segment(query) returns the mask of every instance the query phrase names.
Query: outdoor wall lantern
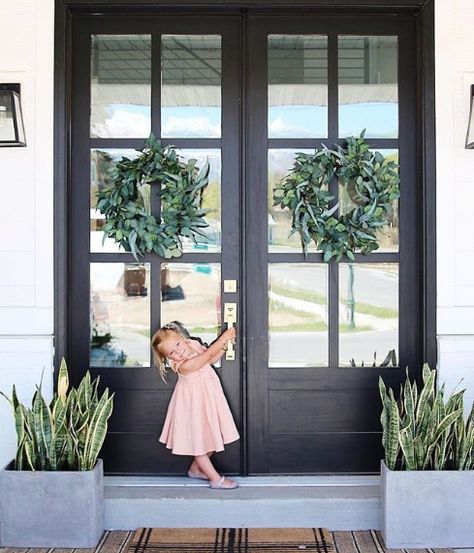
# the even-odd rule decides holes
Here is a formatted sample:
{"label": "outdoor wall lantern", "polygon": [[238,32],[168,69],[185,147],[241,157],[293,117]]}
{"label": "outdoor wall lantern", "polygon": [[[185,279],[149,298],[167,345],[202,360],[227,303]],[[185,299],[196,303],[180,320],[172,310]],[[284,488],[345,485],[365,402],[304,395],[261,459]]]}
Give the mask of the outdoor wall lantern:
{"label": "outdoor wall lantern", "polygon": [[0,147],[8,147],[13,146],[22,147],[26,146],[26,141],[20,99],[20,84],[0,84]]}
{"label": "outdoor wall lantern", "polygon": [[471,85],[470,94],[470,109],[468,125],[465,148],[468,149],[474,149],[474,85]]}

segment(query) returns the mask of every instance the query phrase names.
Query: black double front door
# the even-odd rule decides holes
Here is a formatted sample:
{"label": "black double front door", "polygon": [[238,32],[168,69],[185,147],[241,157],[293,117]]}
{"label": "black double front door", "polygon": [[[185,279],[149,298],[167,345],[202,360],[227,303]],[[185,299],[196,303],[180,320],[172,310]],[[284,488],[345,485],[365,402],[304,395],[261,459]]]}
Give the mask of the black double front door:
{"label": "black double front door", "polygon": [[[71,109],[72,132],[69,195],[69,289],[68,356],[73,378],[77,382],[88,369],[115,393],[115,406],[103,452],[106,474],[183,475],[190,459],[171,455],[158,440],[175,379],[163,384],[153,366],[149,346],[150,336],[161,324],[179,319],[193,335],[211,342],[222,327],[226,304],[237,304],[238,341],[235,360],[224,359],[217,369],[242,438],[215,457],[219,469],[228,474],[377,473],[382,452],[379,420],[378,377],[382,374],[387,384],[398,386],[407,365],[415,371],[420,365],[422,331],[419,262],[422,253],[417,185],[416,126],[416,27],[411,15],[324,15],[294,10],[292,14],[260,13],[113,15],[78,15],[73,18]],[[313,249],[304,257],[296,237],[288,238],[292,216],[272,203],[272,188],[290,170],[298,152],[310,152],[320,145],[344,144],[344,138],[364,131],[371,148],[400,163],[401,197],[379,237],[380,249],[374,254],[324,264],[321,253]],[[151,132],[165,144],[176,146],[182,158],[211,163],[210,178],[202,203],[209,210],[206,244],[185,243],[183,256],[169,260],[150,253],[138,262],[109,239],[103,240],[103,219],[97,208],[96,191],[111,184],[114,166],[123,156],[134,157]],[[145,203],[156,216],[160,210],[154,184],[142,191]],[[344,210],[351,205],[335,181],[330,190]]]}

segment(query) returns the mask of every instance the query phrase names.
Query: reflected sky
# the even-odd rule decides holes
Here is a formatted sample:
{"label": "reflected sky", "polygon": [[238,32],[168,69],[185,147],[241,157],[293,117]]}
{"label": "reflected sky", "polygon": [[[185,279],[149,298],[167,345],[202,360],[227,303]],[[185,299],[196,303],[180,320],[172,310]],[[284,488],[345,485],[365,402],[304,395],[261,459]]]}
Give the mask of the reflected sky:
{"label": "reflected sky", "polygon": [[[398,103],[362,103],[341,105],[339,109],[340,129],[339,136],[343,137],[360,134],[363,129],[367,128],[366,137],[393,138],[398,137]],[[325,137],[327,133],[327,108],[323,106],[278,106],[270,107],[268,116],[269,136],[273,138],[284,138]],[[162,135],[166,137],[184,137],[220,138],[220,107],[170,107],[162,109]],[[135,137],[148,136],[150,128],[150,111],[146,106],[117,105],[109,106],[110,117],[102,124],[108,128],[101,131],[101,135],[122,136],[131,132]]]}

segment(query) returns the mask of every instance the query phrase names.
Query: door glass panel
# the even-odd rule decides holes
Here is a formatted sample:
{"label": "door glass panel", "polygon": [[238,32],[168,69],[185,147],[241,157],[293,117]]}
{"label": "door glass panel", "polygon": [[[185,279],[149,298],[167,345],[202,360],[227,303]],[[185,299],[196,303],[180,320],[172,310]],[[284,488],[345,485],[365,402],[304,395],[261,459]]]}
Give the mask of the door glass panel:
{"label": "door glass panel", "polygon": [[374,362],[379,366],[393,349],[398,360],[398,346],[399,308],[398,304],[399,268],[397,263],[385,263],[383,264],[339,264],[339,271],[339,334],[340,366],[347,366],[354,365],[360,367],[364,362],[364,366],[372,366]]}
{"label": "door glass panel", "polygon": [[174,320],[181,322],[192,336],[199,336],[204,342],[211,343],[216,337],[221,325],[221,273],[220,264],[212,263],[164,263],[161,267],[161,317],[162,325]]}
{"label": "door glass panel", "polygon": [[149,136],[151,127],[151,113],[150,109],[151,93],[151,35],[96,35],[92,37],[91,62],[91,137],[136,138]]}
{"label": "door glass panel", "polygon": [[[380,248],[374,252],[398,252],[399,248],[399,223],[398,200],[394,200],[391,205],[391,209],[388,218],[387,224],[379,228],[375,234]],[[339,186],[339,193],[340,209],[342,214],[346,214],[357,206],[350,196],[349,192],[346,187]],[[379,149],[378,151],[383,155],[386,160],[399,162],[398,150],[394,149]]]}
{"label": "door glass panel", "polygon": [[390,138],[398,138],[398,95],[397,74],[398,52],[397,37],[391,36],[372,37],[368,36],[341,36],[338,41],[339,93],[339,137],[346,137],[352,135],[357,136],[366,128],[366,137]]}
{"label": "door glass panel", "polygon": [[[282,209],[279,205],[273,206],[273,191],[276,184],[282,180],[291,170],[299,152],[307,154],[313,153],[313,150],[300,149],[301,150],[289,149],[268,149],[268,241],[270,253],[285,252],[292,252],[301,251],[301,244],[298,233],[290,237],[292,217],[291,212],[287,209]],[[308,247],[308,251],[317,251],[313,243]]]}
{"label": "door glass panel", "polygon": [[303,35],[269,35],[268,43],[268,138],[282,138],[327,137],[327,37],[323,36]]}
{"label": "door glass panel", "polygon": [[221,37],[212,35],[193,36],[177,35],[164,35],[162,39],[162,106],[161,110],[162,126],[161,137],[221,137]]}
{"label": "door glass panel", "polygon": [[209,183],[203,194],[202,203],[203,208],[209,210],[205,218],[209,225],[201,230],[207,235],[207,240],[202,238],[203,243],[195,244],[191,239],[183,238],[183,252],[221,252],[221,151],[218,149],[182,149],[179,153],[185,161],[196,158],[199,169],[208,159],[210,166]]}
{"label": "door glass panel", "polygon": [[95,367],[119,367],[150,366],[150,263],[90,263],[90,366]]}
{"label": "door glass panel", "polygon": [[328,301],[327,264],[298,264],[281,263],[269,265],[269,367],[299,367],[328,366]]}
{"label": "door glass panel", "polygon": [[[101,229],[105,221],[105,217],[97,208],[97,192],[110,186],[112,182],[112,173],[116,164],[123,156],[133,160],[140,153],[135,150],[129,149],[91,149],[91,179],[90,202],[90,252],[124,252],[125,250],[111,238],[106,238],[103,244],[103,232]],[[150,187],[146,186],[141,189],[144,194],[149,197]],[[149,206],[149,200],[144,203]]]}

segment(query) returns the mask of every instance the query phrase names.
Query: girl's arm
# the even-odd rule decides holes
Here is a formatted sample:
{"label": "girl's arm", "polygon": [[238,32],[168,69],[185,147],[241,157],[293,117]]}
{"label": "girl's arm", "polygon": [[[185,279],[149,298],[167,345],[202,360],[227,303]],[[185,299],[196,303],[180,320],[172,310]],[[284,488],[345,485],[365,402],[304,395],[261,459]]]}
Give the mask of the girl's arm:
{"label": "girl's arm", "polygon": [[206,363],[215,362],[223,356],[227,348],[227,341],[235,339],[236,332],[234,326],[225,331],[204,351],[198,355],[190,359],[183,361],[179,366],[179,371],[183,374],[188,374],[196,371],[202,368]]}

